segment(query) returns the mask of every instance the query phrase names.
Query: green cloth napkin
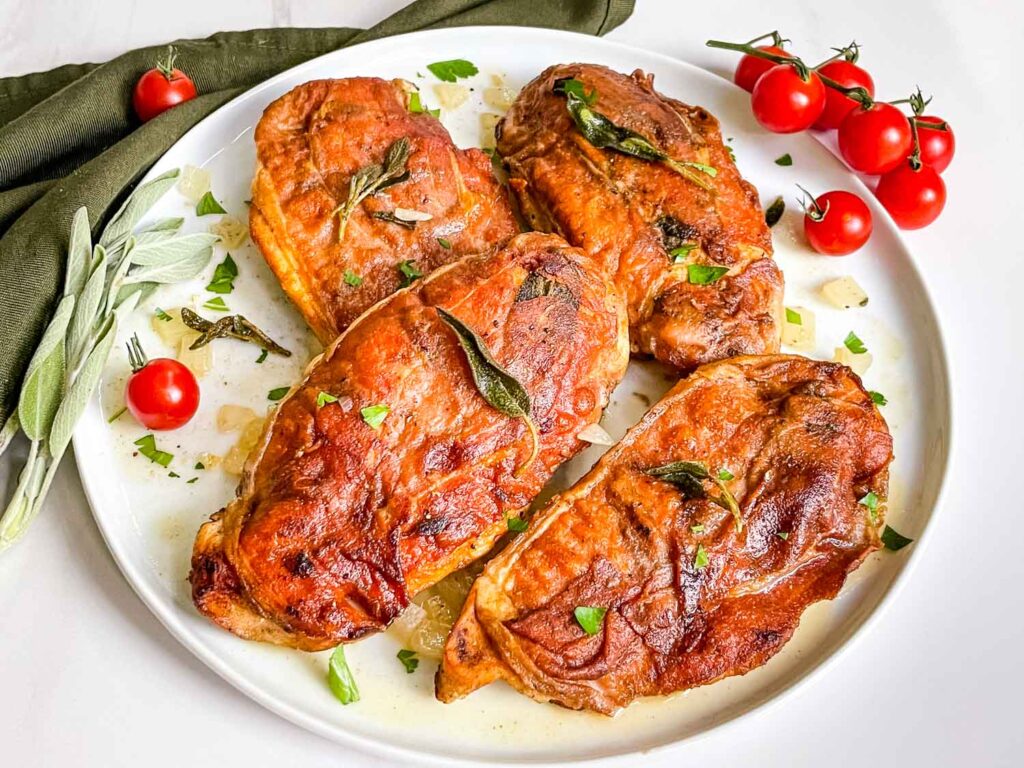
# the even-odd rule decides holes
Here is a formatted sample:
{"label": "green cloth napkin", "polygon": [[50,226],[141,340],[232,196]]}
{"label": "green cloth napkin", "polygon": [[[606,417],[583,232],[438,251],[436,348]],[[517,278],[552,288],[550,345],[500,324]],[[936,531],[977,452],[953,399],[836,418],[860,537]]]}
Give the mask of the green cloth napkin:
{"label": "green cloth napkin", "polygon": [[177,65],[194,79],[200,96],[141,126],[131,111],[131,92],[137,78],[166,54],[166,45],[137,49],[103,64],[66,65],[43,73],[0,79],[0,426],[15,408],[20,384],[29,360],[51,312],[63,275],[63,265],[73,212],[85,204],[95,233],[135,182],[195,123],[240,93],[279,72],[336,49],[361,42],[422,29],[472,25],[530,25],[602,35],[628,19],[635,0],[418,0],[370,29],[336,28],[308,29],[284,28],[221,33],[205,39],[176,41]]}

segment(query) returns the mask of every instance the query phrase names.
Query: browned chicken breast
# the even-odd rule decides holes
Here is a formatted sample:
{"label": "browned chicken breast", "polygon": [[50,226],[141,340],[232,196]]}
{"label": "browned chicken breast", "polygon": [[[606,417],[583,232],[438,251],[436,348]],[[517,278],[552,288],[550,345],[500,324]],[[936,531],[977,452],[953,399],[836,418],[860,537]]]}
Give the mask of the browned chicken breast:
{"label": "browned chicken breast", "polygon": [[[587,268],[587,257],[555,236],[525,233],[483,256],[467,257],[398,292],[356,321],[308,370],[305,377],[278,406],[244,472],[238,497],[199,530],[190,575],[196,607],[214,621],[240,636],[310,650],[327,648],[384,628],[408,603],[410,596],[485,553],[507,529],[506,518],[525,508],[559,465],[583,447],[577,433],[598,420],[628,361],[627,325],[621,299],[599,272]],[[517,418],[494,406],[510,391],[507,378],[495,385],[495,368],[466,352],[474,333],[493,361],[526,389],[529,419]],[[470,329],[458,335],[450,318]]]}
{"label": "browned chicken breast", "polygon": [[746,672],[766,662],[789,640],[808,604],[836,596],[846,576],[881,544],[871,510],[857,501],[871,491],[884,502],[892,443],[886,424],[857,377],[846,367],[796,356],[747,356],[704,366],[674,387],[574,488],[555,498],[508,548],[490,562],[476,582],[447,643],[437,681],[437,697],[448,702],[500,678],[537,700],[610,714],[639,697],[675,692]]}
{"label": "browned chicken breast", "polygon": [[707,111],[667,98],[653,89],[653,77],[638,71],[628,77],[601,66],[574,64],[551,67],[526,86],[497,128],[497,146],[512,177],[511,183],[523,215],[536,230],[553,231],[602,260],[627,298],[633,352],[653,356],[682,372],[724,357],[775,352],[779,347],[783,277],[771,257],[771,239],[754,187],[742,179],[724,145],[717,121]]}
{"label": "browned chicken breast", "polygon": [[[484,252],[519,231],[505,194],[493,175],[489,158],[478,149],[458,150],[438,120],[425,112],[409,112],[407,83],[372,78],[314,81],[298,86],[269,106],[255,129],[258,164],[253,186],[250,226],[252,236],[283,287],[323,343],[329,343],[361,313],[418,275],[466,255]],[[377,181],[382,189],[345,208],[371,180],[366,170],[378,165],[385,173],[389,149],[407,149],[391,176]]]}

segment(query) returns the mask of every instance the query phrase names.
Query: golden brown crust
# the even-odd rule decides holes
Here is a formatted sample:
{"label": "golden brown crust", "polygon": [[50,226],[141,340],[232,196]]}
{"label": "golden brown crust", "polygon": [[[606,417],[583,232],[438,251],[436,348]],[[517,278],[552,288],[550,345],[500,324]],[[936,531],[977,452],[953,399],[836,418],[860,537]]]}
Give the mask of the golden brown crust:
{"label": "golden brown crust", "polygon": [[[674,387],[577,485],[555,499],[530,522],[529,530],[485,566],[448,640],[437,680],[437,697],[448,702],[499,678],[538,700],[610,714],[639,697],[687,689],[748,671],[764,663],[788,641],[808,604],[836,596],[848,573],[881,544],[861,498],[870,490],[885,500],[892,443],[886,424],[857,377],[847,367],[794,356],[741,357],[704,366]],[[676,461],[702,461],[715,476],[723,469],[736,476],[723,482],[740,504],[743,527],[738,532],[732,513],[710,500],[721,492],[705,481],[707,498],[689,498],[677,487],[646,471]],[[573,617],[577,606],[606,607],[607,613],[598,634],[587,635]],[[706,565],[697,561],[698,545],[706,555]]]}
{"label": "golden brown crust", "polygon": [[[254,179],[250,221],[251,235],[285,290],[323,343],[329,343],[366,309],[401,287],[403,280],[397,264],[408,259],[423,275],[464,255],[483,252],[519,231],[504,192],[494,177],[489,158],[477,149],[458,150],[439,121],[426,113],[411,114],[406,107],[407,83],[372,78],[310,81],[291,90],[268,107],[255,130],[258,165]],[[409,179],[365,200],[351,215],[343,239],[339,243],[339,218],[334,211],[348,199],[350,178],[361,168],[381,162],[390,144],[402,138],[410,140]],[[432,215],[409,229],[372,217],[373,213],[393,212],[398,207]],[[347,271],[363,281],[351,286],[344,279]]]}
{"label": "golden brown crust", "polygon": [[[527,233],[488,254],[466,258],[397,293],[362,316],[308,369],[305,379],[280,403],[244,473],[239,497],[202,529],[197,537],[191,579],[198,609],[240,636],[315,650],[358,638],[386,626],[415,593],[485,553],[507,528],[506,518],[526,507],[558,466],[583,447],[577,433],[598,420],[611,390],[624,373],[628,355],[624,306],[611,285],[590,268],[585,256],[556,237]],[[450,328],[439,319],[436,307],[445,308],[482,336],[494,357],[522,383],[532,398],[532,416],[540,431],[540,453],[527,469],[517,474],[530,453],[531,439],[522,421],[504,415],[486,403],[476,389],[464,353]],[[391,409],[377,432],[363,420],[361,408],[386,403]],[[558,287],[533,298],[522,291],[527,279]],[[319,408],[316,400],[322,391],[338,399]]]}
{"label": "golden brown crust", "polygon": [[[559,232],[570,242],[602,260],[625,295],[630,316],[632,350],[636,353],[651,355],[682,372],[723,357],[777,352],[780,342],[783,278],[771,257],[771,239],[754,187],[742,179],[723,142],[717,121],[706,110],[666,98],[653,89],[653,78],[638,71],[628,77],[598,65],[574,64],[551,67],[525,87],[498,128],[498,147],[512,178],[510,184],[524,218],[536,229]],[[556,80],[569,77],[578,79],[597,97],[593,108],[617,124],[645,136],[676,160],[710,165],[718,171],[714,178],[702,177],[714,190],[709,193],[664,165],[594,147],[580,134],[567,110],[565,96],[552,92]],[[731,271],[712,285],[690,284],[685,263],[725,265]],[[674,263],[668,252],[686,242],[700,245],[681,262]]]}

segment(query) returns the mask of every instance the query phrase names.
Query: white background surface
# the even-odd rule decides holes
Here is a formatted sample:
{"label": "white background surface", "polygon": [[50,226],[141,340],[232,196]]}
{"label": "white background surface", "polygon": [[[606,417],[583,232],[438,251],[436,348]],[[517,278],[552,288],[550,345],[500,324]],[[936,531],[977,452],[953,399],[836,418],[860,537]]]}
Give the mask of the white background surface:
{"label": "white background surface", "polygon": [[[926,272],[946,333],[954,379],[954,456],[944,504],[920,545],[904,587],[879,622],[808,686],[747,720],[661,757],[622,762],[647,766],[1020,765],[1024,751],[1020,688],[1024,685],[1021,540],[1024,506],[1014,486],[1024,461],[1020,396],[1023,376],[1019,287],[1024,283],[1024,247],[1019,231],[1024,115],[1014,49],[1024,32],[1020,2],[901,2],[876,0],[848,3],[639,0],[635,15],[609,37],[676,56],[727,75],[736,59],[703,46],[705,38],[744,39],[777,27],[812,61],[856,36],[883,98],[904,96],[917,83],[936,96],[934,111],[952,122],[958,137],[958,155],[945,175],[951,198],[937,224],[907,238]],[[24,541],[0,558],[0,741],[3,764],[24,766],[223,765],[383,766],[297,728],[258,707],[206,669],[168,635],[134,595],[109,556],[90,515],[72,462],[66,460],[43,512]],[[354,3],[336,0],[180,0],[175,4],[126,0],[0,0],[0,77],[76,61],[102,60],[135,46],[222,30],[274,25],[369,25],[402,5],[401,0]]]}

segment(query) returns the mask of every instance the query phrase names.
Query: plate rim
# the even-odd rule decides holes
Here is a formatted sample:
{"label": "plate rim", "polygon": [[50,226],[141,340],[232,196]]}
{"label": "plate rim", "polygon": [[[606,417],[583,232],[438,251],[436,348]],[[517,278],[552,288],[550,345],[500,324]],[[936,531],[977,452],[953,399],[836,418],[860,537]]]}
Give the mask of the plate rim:
{"label": "plate rim", "polygon": [[[872,210],[873,217],[881,216],[900,247],[906,254],[909,267],[921,290],[923,306],[936,331],[935,363],[941,378],[945,431],[941,471],[930,512],[904,564],[899,568],[869,614],[827,655],[777,692],[737,715],[698,732],[646,748],[629,749],[611,755],[574,757],[565,760],[478,758],[419,750],[378,740],[370,736],[333,727],[278,698],[233,670],[193,635],[176,611],[165,611],[162,604],[117,545],[98,511],[99,503],[90,472],[83,471],[80,456],[89,456],[82,429],[76,429],[72,438],[77,469],[91,513],[106,546],[126,581],[157,620],[180,644],[224,680],[259,705],[298,726],[331,741],[356,748],[369,755],[401,760],[427,761],[432,765],[513,765],[550,766],[609,765],[637,754],[660,755],[736,727],[752,716],[764,714],[820,679],[880,621],[904,588],[911,573],[918,568],[948,494],[950,470],[956,450],[955,387],[941,314],[937,312],[933,292],[902,232],[860,176],[847,168],[851,183]],[[336,58],[347,58],[354,52],[406,42],[464,34],[469,30],[487,34],[523,34],[558,40],[572,38],[690,70],[702,76],[710,75],[738,89],[732,82],[718,73],[661,52],[589,34],[539,27],[504,25],[471,25],[421,30],[381,38],[338,49],[300,63],[249,88],[201,119],[161,154],[136,184],[144,183],[157,175],[155,169],[167,154],[213,120],[275,85]],[[818,132],[807,133],[835,157]],[[87,409],[98,408],[99,397],[94,392]]]}

